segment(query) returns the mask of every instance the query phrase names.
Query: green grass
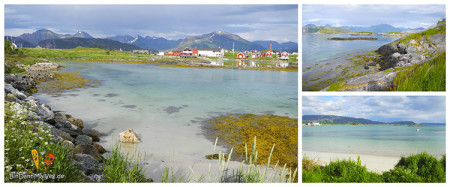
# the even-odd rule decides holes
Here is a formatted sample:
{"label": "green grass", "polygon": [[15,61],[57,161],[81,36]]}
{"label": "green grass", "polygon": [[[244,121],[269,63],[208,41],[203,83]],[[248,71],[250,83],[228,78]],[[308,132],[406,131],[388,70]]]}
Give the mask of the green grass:
{"label": "green grass", "polygon": [[409,157],[402,156],[394,168],[381,174],[368,171],[365,166],[362,165],[359,156],[356,161],[350,160],[345,160],[331,161],[327,166],[322,166],[307,158],[303,158],[303,167],[302,176],[303,182],[313,183],[322,182],[347,182],[345,183],[356,182],[372,183],[383,182],[395,183],[400,182],[436,182],[445,183],[446,179],[445,166],[445,155],[439,160],[425,152],[422,153],[408,156]]}
{"label": "green grass", "polygon": [[421,65],[415,65],[409,68],[409,70],[399,72],[395,78],[393,83],[395,91],[445,91],[446,75],[445,68],[446,70],[446,56],[445,52],[444,52],[428,62]]}
{"label": "green grass", "polygon": [[[5,168],[4,172],[5,182],[83,182],[79,168],[74,164],[73,150],[65,144],[61,143],[53,143],[50,130],[45,126],[44,126],[42,121],[30,121],[26,120],[33,108],[20,107],[20,105],[6,101],[5,104],[4,130],[5,134]],[[9,174],[18,173],[22,172],[26,174],[44,174],[55,175],[54,179],[50,178],[46,179],[11,179]],[[38,141],[40,145],[34,148],[39,152],[39,170],[35,165],[31,153],[33,147]],[[51,165],[47,166],[43,163],[45,156],[50,152],[57,156]]]}
{"label": "green grass", "polygon": [[126,183],[148,182],[152,182],[152,179],[146,178],[143,174],[144,170],[141,163],[141,159],[139,154],[127,155],[129,154],[123,155],[119,149],[119,145],[116,145],[114,149],[112,150],[110,155],[107,157],[105,162],[103,166],[103,178],[102,182],[113,183],[119,183],[117,182]]}

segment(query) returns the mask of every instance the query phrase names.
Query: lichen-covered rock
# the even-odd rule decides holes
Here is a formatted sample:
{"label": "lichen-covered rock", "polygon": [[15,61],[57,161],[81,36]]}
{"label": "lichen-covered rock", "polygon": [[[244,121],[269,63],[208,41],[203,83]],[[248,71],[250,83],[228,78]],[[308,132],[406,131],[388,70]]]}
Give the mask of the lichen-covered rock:
{"label": "lichen-covered rock", "polygon": [[72,142],[74,141],[74,138],[68,133],[58,129],[55,130],[58,132],[59,136],[60,136],[64,139]]}
{"label": "lichen-covered rock", "polygon": [[62,66],[58,64],[51,62],[40,62],[42,63],[37,63],[30,66],[23,68],[28,71],[30,70],[35,71],[42,70],[46,71],[51,70],[57,70],[62,68]]}
{"label": "lichen-covered rock", "polygon": [[66,119],[68,120],[66,121],[68,121],[75,125],[81,129],[85,128],[84,127],[84,124],[82,120],[71,117]]}
{"label": "lichen-covered rock", "polygon": [[37,87],[36,88],[36,83],[33,78],[32,76],[24,74],[5,74],[5,87],[7,82],[9,84],[17,90],[26,92],[31,93],[35,91]]}
{"label": "lichen-covered rock", "polygon": [[127,143],[139,143],[140,141],[139,137],[137,135],[133,130],[129,129],[130,130],[127,130],[119,134],[120,142]]}

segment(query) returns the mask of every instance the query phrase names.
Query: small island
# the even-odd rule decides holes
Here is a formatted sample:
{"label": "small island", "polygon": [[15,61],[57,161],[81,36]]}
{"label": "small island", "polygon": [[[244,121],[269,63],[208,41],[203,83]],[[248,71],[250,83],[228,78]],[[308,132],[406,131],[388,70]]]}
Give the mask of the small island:
{"label": "small island", "polygon": [[378,40],[378,38],[370,37],[334,37],[332,38],[328,38],[328,40],[333,40],[346,41],[361,40]]}

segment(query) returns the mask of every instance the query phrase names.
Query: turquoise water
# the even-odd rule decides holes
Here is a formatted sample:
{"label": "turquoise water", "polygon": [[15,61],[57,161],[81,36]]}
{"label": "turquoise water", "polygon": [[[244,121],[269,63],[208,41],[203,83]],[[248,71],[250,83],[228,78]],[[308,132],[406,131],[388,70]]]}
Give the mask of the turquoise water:
{"label": "turquoise water", "polygon": [[[392,37],[375,35],[367,36],[354,36],[347,34],[302,34],[302,73],[303,85],[302,90],[307,91],[320,90],[342,78],[352,77],[351,73],[369,73],[369,71],[374,72],[374,67],[369,70],[364,70],[362,66],[355,67],[355,64],[347,59],[353,58],[357,55],[375,54],[372,52],[385,44],[387,44],[399,38],[397,37]],[[379,39],[377,40],[361,40],[345,41],[327,40],[333,37],[374,37]],[[349,67],[348,70],[344,68]]]}
{"label": "turquoise water", "polygon": [[194,170],[202,164],[208,161],[203,156],[225,150],[220,147],[213,153],[213,142],[205,138],[201,129],[199,121],[228,113],[236,113],[273,114],[298,118],[298,72],[268,71],[255,71],[224,69],[206,69],[161,67],[145,64],[107,63],[92,63],[71,61],[61,64],[66,67],[62,71],[78,72],[82,75],[100,82],[101,86],[78,89],[56,94],[37,93],[35,97],[48,104],[55,110],[61,110],[85,121],[85,128],[92,128],[108,134],[102,138],[101,145],[109,148],[118,142],[118,134],[128,129],[135,130],[143,142],[134,145],[122,144],[122,148],[127,151],[137,151],[145,155],[145,160],[148,164],[148,176],[159,179],[164,165],[173,166],[175,170],[186,169],[190,166],[195,165]]}
{"label": "turquoise water", "polygon": [[[327,126],[307,127],[302,127],[302,145],[304,151],[313,151],[322,152],[341,153],[362,154],[384,156],[397,156],[408,155],[418,153],[425,151],[428,153],[439,157],[445,154],[445,126],[415,126],[417,127],[402,125],[403,126],[381,125],[366,125],[362,126],[346,125],[325,125]],[[419,132],[415,131],[419,128]]]}

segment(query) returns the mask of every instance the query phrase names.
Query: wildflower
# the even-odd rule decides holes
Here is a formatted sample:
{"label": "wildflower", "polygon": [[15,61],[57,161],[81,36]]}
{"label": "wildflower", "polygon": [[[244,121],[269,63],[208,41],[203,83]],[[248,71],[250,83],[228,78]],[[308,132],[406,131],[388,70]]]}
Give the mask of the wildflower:
{"label": "wildflower", "polygon": [[26,159],[24,157],[20,157],[22,159]]}
{"label": "wildflower", "polygon": [[5,142],[9,142],[9,140],[5,140]]}
{"label": "wildflower", "polygon": [[27,159],[24,161],[28,162],[31,160]]}
{"label": "wildflower", "polygon": [[13,141],[17,141],[17,139],[13,139]]}
{"label": "wildflower", "polygon": [[20,164],[16,164],[16,167],[21,168],[19,167],[24,167]]}
{"label": "wildflower", "polygon": [[45,139],[43,137],[39,137],[40,141],[41,140]]}
{"label": "wildflower", "polygon": [[5,151],[9,151],[10,149],[11,148],[6,148]]}
{"label": "wildflower", "polygon": [[19,151],[22,151],[23,149],[23,147],[21,147],[20,146]]}
{"label": "wildflower", "polygon": [[48,143],[49,142],[45,142],[44,145],[47,145]]}

